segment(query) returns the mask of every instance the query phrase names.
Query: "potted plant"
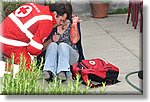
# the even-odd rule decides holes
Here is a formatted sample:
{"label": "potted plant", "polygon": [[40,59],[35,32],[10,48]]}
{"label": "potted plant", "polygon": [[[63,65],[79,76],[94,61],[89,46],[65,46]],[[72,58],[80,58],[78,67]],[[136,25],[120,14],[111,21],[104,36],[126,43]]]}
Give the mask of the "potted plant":
{"label": "potted plant", "polygon": [[93,1],[91,0],[90,3],[92,15],[92,17],[97,18],[102,18],[107,17],[109,6],[110,0],[105,0]]}

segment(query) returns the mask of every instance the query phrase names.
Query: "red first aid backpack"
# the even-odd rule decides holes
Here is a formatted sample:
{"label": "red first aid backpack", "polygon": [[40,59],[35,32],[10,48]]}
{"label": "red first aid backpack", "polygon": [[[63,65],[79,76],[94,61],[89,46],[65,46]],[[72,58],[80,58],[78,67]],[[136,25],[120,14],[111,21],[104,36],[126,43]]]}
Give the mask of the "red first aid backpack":
{"label": "red first aid backpack", "polygon": [[[76,77],[77,74],[80,74],[83,81],[87,86],[88,84],[88,80],[91,80],[90,86],[93,87],[97,86],[102,85],[102,82],[106,82],[107,86],[109,84],[113,84],[119,82],[117,79],[118,77],[119,72],[119,68],[101,59],[97,58],[98,59],[84,60],[83,60],[74,64],[72,68],[73,77]],[[100,84],[95,85],[91,82],[93,81],[100,82]]]}

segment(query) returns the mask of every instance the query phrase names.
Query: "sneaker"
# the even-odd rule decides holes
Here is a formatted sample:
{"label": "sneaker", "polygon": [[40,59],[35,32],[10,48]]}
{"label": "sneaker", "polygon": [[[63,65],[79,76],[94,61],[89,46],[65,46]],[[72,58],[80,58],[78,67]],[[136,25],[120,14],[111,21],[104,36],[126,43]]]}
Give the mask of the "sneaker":
{"label": "sneaker", "polygon": [[70,75],[67,79],[66,81],[69,82],[69,81],[72,82],[74,81],[72,77],[72,75]]}
{"label": "sneaker", "polygon": [[66,84],[73,83],[75,82],[72,77],[72,75],[70,75],[65,82],[62,83]]}
{"label": "sneaker", "polygon": [[42,78],[38,78],[40,79],[37,79],[38,84],[41,89],[45,90],[48,86],[48,83],[50,83]]}
{"label": "sneaker", "polygon": [[58,78],[61,80],[66,80],[66,77],[65,72],[61,71],[58,75]]}
{"label": "sneaker", "polygon": [[43,76],[47,82],[52,81],[53,81],[53,73],[50,71],[43,71]]}

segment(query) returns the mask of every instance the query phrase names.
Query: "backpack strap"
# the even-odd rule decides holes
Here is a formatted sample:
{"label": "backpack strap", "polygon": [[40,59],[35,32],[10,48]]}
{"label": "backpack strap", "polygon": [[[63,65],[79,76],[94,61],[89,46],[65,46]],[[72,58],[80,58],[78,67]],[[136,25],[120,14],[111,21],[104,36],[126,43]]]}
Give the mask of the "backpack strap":
{"label": "backpack strap", "polygon": [[[78,69],[79,75],[80,73],[83,80],[87,86],[90,86],[90,88],[95,88],[100,86],[104,86],[103,85],[102,83],[96,84],[94,84],[91,80],[89,84],[89,78],[87,73],[85,69],[84,71],[80,69],[79,71]],[[122,81],[114,80],[115,81],[110,80],[106,80],[106,85],[111,85],[115,84],[119,82],[120,82]]]}

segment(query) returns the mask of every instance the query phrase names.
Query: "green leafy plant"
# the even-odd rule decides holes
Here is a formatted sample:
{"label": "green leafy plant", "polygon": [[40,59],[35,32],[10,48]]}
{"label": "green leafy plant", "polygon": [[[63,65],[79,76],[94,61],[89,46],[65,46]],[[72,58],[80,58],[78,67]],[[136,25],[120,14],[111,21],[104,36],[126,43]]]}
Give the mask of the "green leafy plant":
{"label": "green leafy plant", "polygon": [[[32,64],[31,63],[32,71],[29,70],[25,68],[25,67],[24,63],[20,63],[20,70],[16,75],[14,79],[13,76],[13,71],[12,67],[11,70],[9,67],[11,74],[6,74],[4,77],[4,86],[2,95],[3,94],[8,94],[6,95],[11,94],[34,94],[39,92],[39,94],[42,90],[39,87],[37,79],[41,77],[42,74],[40,69],[38,67],[37,69],[36,62],[34,62]],[[13,63],[13,60],[12,61]]]}
{"label": "green leafy plant", "polygon": [[5,17],[6,17],[15,10],[23,4],[26,3],[21,1],[19,2],[7,2],[3,1],[1,4],[1,7],[0,8],[2,8],[1,11],[1,16],[3,20]]}
{"label": "green leafy plant", "polygon": [[111,14],[126,14],[128,12],[128,8],[119,8],[115,10],[113,10]]}
{"label": "green leafy plant", "polygon": [[102,82],[102,88],[100,90],[100,95],[104,94],[106,90],[106,82]]}
{"label": "green leafy plant", "polygon": [[[41,95],[45,94],[50,95],[80,95],[91,94],[90,91],[90,87],[89,85],[85,86],[81,85],[82,81],[80,81],[80,77],[82,77],[78,74],[76,77],[76,80],[72,81],[69,81],[65,83],[62,83],[62,81],[56,77],[55,77],[53,82],[51,82],[47,83],[44,79],[42,75],[41,67],[43,62],[41,61],[40,65],[37,66],[37,60],[34,60],[31,65],[32,71],[25,68],[25,62],[21,55],[20,59],[21,59],[20,67],[20,71],[16,74],[15,78],[13,78],[13,67],[9,68],[9,72],[10,70],[11,74],[6,74],[0,84],[4,86],[0,88],[2,89],[1,91],[2,93],[0,94],[9,95],[34,95],[36,94]],[[8,64],[9,63],[13,64],[14,62],[14,57],[12,57],[12,60],[8,60]],[[104,89],[106,88],[103,88],[105,86],[103,86],[101,92],[99,93],[102,94],[103,94],[105,90]],[[90,81],[88,82],[90,83]],[[93,92],[92,94],[94,94]]]}

